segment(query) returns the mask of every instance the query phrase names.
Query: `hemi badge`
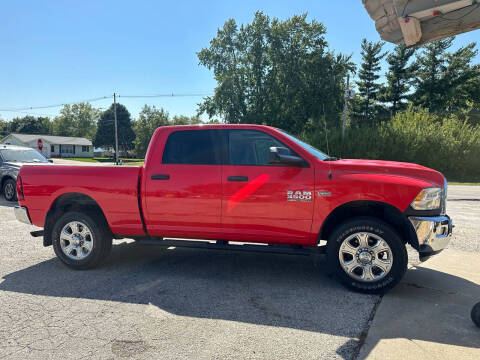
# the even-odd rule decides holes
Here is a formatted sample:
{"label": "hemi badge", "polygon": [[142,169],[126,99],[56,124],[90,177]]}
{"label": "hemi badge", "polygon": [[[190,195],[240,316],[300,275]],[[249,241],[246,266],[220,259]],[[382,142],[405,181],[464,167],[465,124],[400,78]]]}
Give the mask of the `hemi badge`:
{"label": "hemi badge", "polygon": [[323,197],[330,197],[332,195],[331,192],[327,191],[318,191],[318,196]]}

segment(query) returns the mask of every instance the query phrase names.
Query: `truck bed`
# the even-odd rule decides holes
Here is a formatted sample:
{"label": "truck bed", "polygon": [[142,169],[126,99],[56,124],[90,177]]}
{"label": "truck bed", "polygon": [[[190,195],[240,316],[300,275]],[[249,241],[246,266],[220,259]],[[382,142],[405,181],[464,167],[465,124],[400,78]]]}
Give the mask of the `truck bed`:
{"label": "truck bed", "polygon": [[26,165],[21,168],[20,173],[23,185],[24,199],[19,201],[21,205],[27,207],[32,223],[43,228],[46,215],[55,200],[72,193],[79,193],[87,195],[97,202],[105,215],[113,234],[129,236],[144,235],[138,200],[138,186],[143,167],[129,166],[65,166],[61,165],[33,166]]}

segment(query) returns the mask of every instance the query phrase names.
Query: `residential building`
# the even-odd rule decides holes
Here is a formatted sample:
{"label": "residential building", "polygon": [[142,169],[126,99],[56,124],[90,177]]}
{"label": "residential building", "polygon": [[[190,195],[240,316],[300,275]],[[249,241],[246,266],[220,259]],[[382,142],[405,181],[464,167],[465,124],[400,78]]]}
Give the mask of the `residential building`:
{"label": "residential building", "polygon": [[35,149],[43,154],[46,158],[57,157],[67,158],[70,157],[93,157],[93,146],[91,141],[85,138],[44,135],[32,134],[17,134],[13,133],[0,140],[0,143],[30,147]]}

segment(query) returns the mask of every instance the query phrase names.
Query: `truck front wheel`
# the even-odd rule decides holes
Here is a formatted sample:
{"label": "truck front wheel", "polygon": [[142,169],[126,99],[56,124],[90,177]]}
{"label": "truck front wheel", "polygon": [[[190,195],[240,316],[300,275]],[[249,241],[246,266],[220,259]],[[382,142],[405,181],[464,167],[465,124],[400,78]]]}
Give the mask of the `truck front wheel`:
{"label": "truck front wheel", "polygon": [[403,277],[407,269],[408,259],[406,247],[394,229],[379,219],[368,217],[358,217],[349,220],[339,226],[329,237],[327,245],[327,253],[329,270],[347,287],[354,290],[367,293],[383,293],[396,285]]}
{"label": "truck front wheel", "polygon": [[[104,221],[99,220],[94,220],[89,215],[78,212],[68,212],[57,220],[53,227],[52,236],[52,241],[54,250],[58,258],[68,266],[75,269],[88,269],[96,266],[109,254],[112,244],[112,237]],[[94,217],[97,219],[101,217]]]}

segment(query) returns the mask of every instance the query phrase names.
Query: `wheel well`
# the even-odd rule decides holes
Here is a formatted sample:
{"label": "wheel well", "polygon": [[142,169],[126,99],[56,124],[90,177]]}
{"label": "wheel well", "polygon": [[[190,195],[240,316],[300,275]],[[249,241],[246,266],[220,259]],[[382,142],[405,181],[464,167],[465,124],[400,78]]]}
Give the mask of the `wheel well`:
{"label": "wheel well", "polygon": [[105,226],[109,229],[108,223],[104,214],[101,208],[95,200],[87,195],[80,193],[70,193],[59,196],[53,203],[46,216],[44,228],[44,241],[43,239],[44,246],[52,245],[52,241],[51,234],[56,220],[65,213],[71,211],[76,211],[89,214],[93,214],[95,219],[103,222]]}
{"label": "wheel well", "polygon": [[386,203],[373,201],[354,201],[342,205],[333,210],[328,216],[322,226],[319,235],[318,241],[323,240],[327,240],[336,227],[348,219],[360,216],[369,216],[378,218],[391,226],[399,235],[404,242],[409,244],[416,249],[418,249],[418,240],[413,228],[404,214],[392,205]]}

